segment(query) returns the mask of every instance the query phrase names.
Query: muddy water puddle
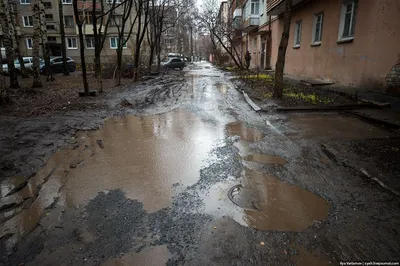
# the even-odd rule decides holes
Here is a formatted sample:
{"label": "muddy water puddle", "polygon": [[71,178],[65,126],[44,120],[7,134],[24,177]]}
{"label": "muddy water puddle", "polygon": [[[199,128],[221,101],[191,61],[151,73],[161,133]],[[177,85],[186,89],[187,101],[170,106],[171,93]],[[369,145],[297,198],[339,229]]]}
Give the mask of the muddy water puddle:
{"label": "muddy water puddle", "polygon": [[241,176],[239,185],[235,185],[231,182],[218,184],[212,187],[209,192],[202,197],[205,204],[205,211],[218,216],[222,216],[226,215],[231,217],[239,223],[245,225],[261,230],[296,231],[302,231],[309,227],[316,220],[322,220],[327,216],[329,207],[328,203],[322,198],[308,191],[290,184],[282,182],[278,178],[245,168]]}
{"label": "muddy water puddle", "polygon": [[242,140],[252,142],[258,141],[264,138],[264,134],[260,131],[259,130],[254,128],[248,127],[242,122],[237,122],[229,123],[226,127],[226,128],[228,135],[233,136],[239,136]]}
{"label": "muddy water puddle", "polygon": [[[194,115],[182,110],[178,110],[166,114],[144,117],[128,116],[123,118],[107,120],[103,128],[97,131],[80,135],[86,139],[86,144],[95,150],[95,155],[89,158],[81,165],[77,167],[76,171],[71,171],[66,186],[66,201],[69,206],[75,206],[85,204],[100,191],[111,189],[122,189],[128,198],[136,199],[142,202],[147,211],[154,212],[169,205],[172,199],[172,192],[173,184],[180,183],[184,185],[189,185],[195,183],[199,177],[199,172],[214,144],[223,137],[223,128],[210,124],[205,123]],[[98,144],[98,139],[104,146],[103,150]]]}

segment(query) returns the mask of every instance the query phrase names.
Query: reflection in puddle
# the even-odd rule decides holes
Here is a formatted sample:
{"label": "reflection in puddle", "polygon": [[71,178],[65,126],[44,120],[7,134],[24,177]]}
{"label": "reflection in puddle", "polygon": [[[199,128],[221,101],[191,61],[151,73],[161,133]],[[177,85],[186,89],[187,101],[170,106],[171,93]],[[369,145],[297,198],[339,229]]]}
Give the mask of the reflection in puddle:
{"label": "reflection in puddle", "polygon": [[[181,110],[160,115],[144,117],[128,116],[123,118],[107,120],[103,128],[95,132],[82,134],[87,140],[85,144],[90,146],[95,151],[95,155],[89,158],[76,168],[71,170],[66,186],[66,201],[69,206],[75,206],[87,203],[92,198],[96,196],[99,191],[110,189],[122,189],[128,198],[136,199],[142,202],[146,211],[153,212],[168,206],[172,198],[172,184],[181,182],[185,185],[194,184],[199,177],[199,173],[201,166],[216,142],[223,138],[223,128],[211,124],[207,124],[194,115]],[[99,147],[97,140],[102,140],[104,148]]]}
{"label": "reflection in puddle", "polygon": [[252,155],[243,156],[242,158],[247,161],[260,162],[260,163],[271,164],[276,164],[283,165],[287,163],[287,161],[283,158],[279,156],[268,155],[264,154],[250,154]]}
{"label": "reflection in puddle", "polygon": [[[241,178],[241,184],[235,187],[234,191],[230,189],[224,184],[219,184],[213,187],[208,194],[203,197],[206,211],[212,213],[219,213],[219,215],[228,215],[241,224],[245,224],[256,229],[261,230],[298,231],[302,231],[312,224],[314,220],[319,220],[323,219],[327,216],[329,207],[326,201],[322,198],[308,191],[287,183],[283,183],[278,179],[272,176],[264,174],[245,168]],[[214,192],[215,189],[228,194],[220,194],[217,199]],[[229,197],[234,200],[234,205],[229,201]],[[235,194],[228,196],[231,191]]]}
{"label": "reflection in puddle", "polygon": [[218,89],[222,94],[226,94],[228,89],[229,89],[229,88],[226,83],[217,83],[216,86]]}
{"label": "reflection in puddle", "polygon": [[242,140],[253,142],[258,141],[264,138],[264,134],[260,131],[254,128],[250,128],[245,126],[246,125],[241,122],[235,122],[231,123],[226,126],[227,132],[230,136],[240,136]]}
{"label": "reflection in puddle", "polygon": [[154,266],[165,265],[168,261],[168,255],[169,255],[167,247],[164,245],[160,246],[156,246],[143,249],[141,252],[137,253],[133,252],[124,254],[123,256],[112,261],[108,261],[102,264],[102,266],[128,266],[132,265],[149,266]]}

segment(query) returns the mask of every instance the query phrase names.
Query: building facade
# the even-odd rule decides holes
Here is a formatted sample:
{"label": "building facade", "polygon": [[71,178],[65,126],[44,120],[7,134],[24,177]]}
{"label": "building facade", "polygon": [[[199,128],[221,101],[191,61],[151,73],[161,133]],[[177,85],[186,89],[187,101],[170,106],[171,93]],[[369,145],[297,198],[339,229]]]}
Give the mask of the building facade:
{"label": "building facade", "polygon": [[[32,56],[33,16],[31,0],[14,0],[14,5],[16,8],[16,23],[18,31],[20,43],[20,51],[23,56]],[[61,56],[61,42],[59,10],[59,1],[48,1],[44,1],[47,35],[49,48],[51,56]],[[72,0],[62,0],[63,16],[67,50],[66,55],[72,57],[75,61],[80,62],[79,40],[78,31],[72,5]],[[93,62],[94,54],[94,44],[92,20],[92,1],[78,1],[79,17],[84,20],[83,30],[84,34],[85,55],[88,63]],[[118,39],[118,27],[121,22],[122,16],[122,8],[117,8],[113,13],[113,17],[110,21],[106,38],[102,52],[102,62],[115,62]],[[131,36],[123,50],[123,55],[127,56],[133,55],[134,39],[135,30]],[[112,1],[104,0],[105,10],[109,10],[112,6]],[[98,0],[95,8],[100,15],[101,10],[101,6]],[[107,17],[97,23],[99,28],[100,23],[105,24]],[[117,5],[121,0],[115,0]],[[128,26],[125,32],[130,31]],[[133,20],[133,14],[129,17]]]}
{"label": "building facade", "polygon": [[[293,7],[288,46],[286,56],[285,73],[298,76],[327,80],[346,85],[369,89],[371,88],[382,89],[386,84],[385,79],[392,67],[400,62],[400,7],[396,1],[378,0],[293,0]],[[250,51],[252,56],[251,67],[260,69],[275,68],[283,27],[283,13],[285,9],[285,0],[247,0],[240,5],[236,4],[238,0],[231,0],[231,5],[236,7],[231,9],[233,19],[242,13],[242,49]]]}

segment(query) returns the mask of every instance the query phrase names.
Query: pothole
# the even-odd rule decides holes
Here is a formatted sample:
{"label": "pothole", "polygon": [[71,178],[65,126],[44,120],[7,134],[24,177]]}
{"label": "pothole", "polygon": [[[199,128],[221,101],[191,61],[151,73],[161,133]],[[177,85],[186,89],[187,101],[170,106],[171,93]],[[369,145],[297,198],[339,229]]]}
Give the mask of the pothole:
{"label": "pothole", "polygon": [[236,205],[243,208],[243,218],[247,225],[259,230],[299,231],[304,230],[311,225],[316,220],[321,220],[327,217],[329,206],[325,199],[306,190],[296,186],[280,181],[278,178],[249,169],[245,168],[241,178],[241,183],[230,188],[227,197]]}

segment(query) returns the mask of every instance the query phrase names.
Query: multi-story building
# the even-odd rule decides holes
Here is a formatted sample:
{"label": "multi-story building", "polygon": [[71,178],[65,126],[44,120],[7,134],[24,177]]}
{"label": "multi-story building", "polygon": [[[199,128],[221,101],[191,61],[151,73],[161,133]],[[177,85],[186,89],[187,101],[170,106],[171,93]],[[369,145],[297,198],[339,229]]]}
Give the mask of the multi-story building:
{"label": "multi-story building", "polygon": [[[381,88],[386,85],[385,78],[393,66],[400,63],[400,8],[398,1],[376,0],[293,0],[293,7],[288,47],[286,54],[285,73],[305,77],[327,80],[346,85],[368,88]],[[242,17],[242,29],[241,43],[243,51],[250,50],[252,57],[251,68],[274,68],[276,63],[283,27],[283,13],[285,9],[285,0],[248,0],[241,3],[236,0],[230,0],[231,12],[234,22]],[[239,21],[235,25],[240,25]]]}
{"label": "multi-story building", "polygon": [[[32,56],[32,50],[33,22],[31,0],[15,0],[14,3],[16,7],[16,23],[19,30],[20,42],[20,51],[25,56]],[[51,1],[47,0],[44,4],[48,43],[51,56],[61,56],[61,39],[59,21],[59,1]],[[62,0],[63,10],[63,19],[66,38],[67,56],[71,56],[78,62],[80,62],[79,40],[77,28],[72,5],[72,0]],[[85,57],[87,57],[87,62],[91,63],[94,56],[94,44],[92,20],[92,1],[78,1],[79,17],[84,20],[84,24],[83,29],[85,41]],[[120,7],[113,12],[113,19],[111,19],[106,38],[102,52],[102,61],[105,62],[115,60],[118,40],[118,26],[122,19],[122,8]],[[130,38],[123,50],[123,55],[132,55],[134,43],[134,38]],[[104,0],[105,10],[109,10],[112,6],[112,1],[108,0]],[[98,0],[95,8],[100,15],[101,7],[100,2]],[[107,17],[105,17],[97,23],[100,28],[100,23],[105,24]],[[129,32],[129,27],[126,27],[125,33]],[[117,5],[121,0],[115,0]],[[133,15],[131,17],[133,21]]]}

